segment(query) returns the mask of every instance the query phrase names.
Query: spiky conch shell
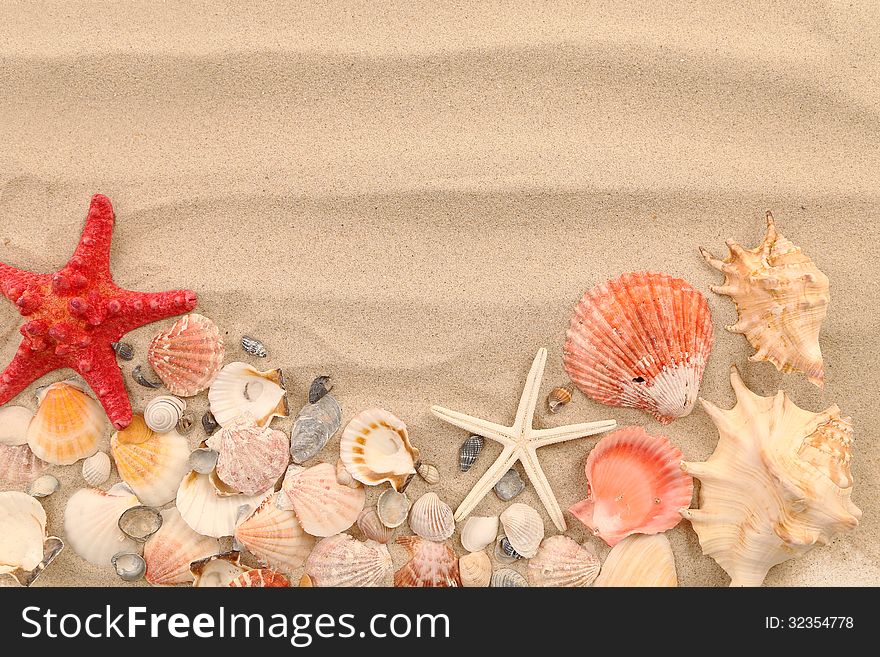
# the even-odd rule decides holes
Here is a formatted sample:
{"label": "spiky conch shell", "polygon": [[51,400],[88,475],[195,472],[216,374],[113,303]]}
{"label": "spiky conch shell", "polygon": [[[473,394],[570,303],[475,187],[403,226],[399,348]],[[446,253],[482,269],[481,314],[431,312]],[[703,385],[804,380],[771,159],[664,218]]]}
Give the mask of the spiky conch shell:
{"label": "spiky conch shell", "polygon": [[191,397],[208,388],[213,382],[221,368],[225,354],[224,343],[217,326],[212,320],[199,314],[194,313],[180,318],[169,328],[155,336],[148,347],[147,361],[173,396]]}
{"label": "spiky conch shell", "polygon": [[417,536],[402,536],[397,538],[396,542],[406,548],[410,555],[410,560],[394,574],[394,587],[462,587],[459,571],[458,559],[455,553],[447,544],[430,541]]}
{"label": "spiky conch shell", "polygon": [[244,572],[231,581],[228,585],[230,587],[291,587],[290,581],[282,574],[273,570],[272,569],[251,569]]}
{"label": "spiky conch shell", "polygon": [[267,426],[274,417],[288,417],[289,411],[282,369],[275,369],[262,372],[243,362],[234,362],[223,367],[210,387],[208,395],[210,410],[219,425],[224,426],[233,421],[244,412],[250,412],[256,419],[260,426]]}
{"label": "spiky conch shell", "polygon": [[822,388],[824,380],[823,360],[819,343],[819,333],[830,301],[828,277],[804,253],[776,230],[772,215],[766,212],[767,230],[763,242],[749,251],[732,240],[727,241],[730,253],[725,260],[718,260],[702,247],[701,252],[708,263],[725,274],[724,285],[709,287],[714,292],[731,297],[737,308],[738,322],[725,328],[730,332],[743,334],[757,351],[748,360],[772,362],[780,372],[804,372],[810,382]]}
{"label": "spiky conch shell", "polygon": [[535,556],[528,562],[528,581],[531,586],[544,587],[588,587],[599,574],[601,563],[592,550],[563,535],[556,535],[544,540]]}
{"label": "spiky conch shell", "polygon": [[272,489],[253,495],[219,492],[212,482],[210,476],[191,471],[183,477],[176,495],[176,505],[184,521],[195,531],[200,534],[217,538],[233,535],[243,507],[257,508],[272,493]]}
{"label": "spiky conch shell", "polygon": [[283,508],[293,508],[304,530],[313,536],[320,537],[328,537],[346,530],[354,524],[365,504],[366,496],[364,488],[352,488],[338,482],[335,466],[326,463],[322,463],[306,469],[296,466],[292,466],[285,477],[278,503]]}
{"label": "spiky conch shell", "polygon": [[602,570],[594,583],[594,587],[678,587],[673,553],[667,537],[663,533],[651,535],[635,534],[627,537],[613,547],[602,566]]}
{"label": "spiky conch shell", "polygon": [[70,547],[82,558],[92,564],[103,566],[110,566],[112,557],[121,552],[139,552],[139,546],[135,541],[129,538],[119,529],[118,521],[123,512],[129,508],[139,505],[138,499],[125,484],[117,484],[107,491],[91,488],[80,489],[70,497],[64,511],[64,529]]}
{"label": "spiky conch shell", "polygon": [[146,564],[145,580],[154,585],[171,585],[192,582],[193,576],[190,570],[191,563],[219,553],[220,549],[219,540],[198,534],[185,523],[176,507],[172,507],[161,511],[163,521],[160,529],[147,540],[144,547],[144,557]]}
{"label": "spiky conch shell", "polygon": [[258,508],[235,529],[234,537],[265,566],[284,573],[289,573],[302,565],[314,546],[316,540],[304,531],[294,512],[278,508],[276,501],[279,493],[273,493]]}
{"label": "spiky conch shell", "polygon": [[266,427],[259,426],[251,413],[245,412],[206,440],[207,447],[219,452],[219,457],[216,466],[216,472],[221,481],[234,490],[251,495],[274,486],[284,473],[289,461],[289,441],[285,433]]}
{"label": "spiky conch shell", "polygon": [[413,447],[409,439],[405,423],[393,414],[383,409],[375,408],[366,410],[353,417],[346,427],[340,440],[340,458],[353,478],[367,485],[378,485],[387,481],[398,491],[402,490],[407,482],[416,472],[415,464],[419,459],[419,450]]}
{"label": "spiky conch shell", "polygon": [[373,587],[382,586],[392,567],[392,560],[387,547],[372,540],[359,541],[347,534],[338,534],[320,540],[314,548],[306,561],[304,572],[309,577],[311,586],[324,587]]}
{"label": "spiky conch shell", "polygon": [[61,382],[48,386],[39,393],[39,407],[28,427],[27,442],[36,456],[46,462],[55,465],[68,465],[94,454],[97,450],[106,425],[106,417],[100,404],[83,391],[81,387],[69,382]]}
{"label": "spiky conch shell", "polygon": [[120,478],[128,484],[144,505],[160,507],[174,499],[182,479],[189,471],[188,461],[190,452],[186,438],[173,431],[162,434],[156,433],[148,427],[142,415],[135,415],[127,428],[115,433],[111,439],[111,452]]}
{"label": "spiky conch shell", "polygon": [[712,557],[731,576],[731,586],[760,586],[772,566],[804,554],[817,545],[827,545],[837,534],[855,529],[862,514],[851,500],[852,480],[850,469],[852,429],[850,418],[842,418],[836,404],[818,414],[799,408],[781,390],[773,397],[761,397],[749,390],[733,366],[730,377],[737,401],[732,410],[723,410],[704,400],[703,405],[718,429],[719,439],[715,451],[706,462],[683,462],[681,468],[700,480],[699,509],[682,509],[682,515],[690,521],[699,538],[704,554]]}
{"label": "spiky conch shell", "polygon": [[625,537],[634,533],[653,534],[668,530],[680,522],[679,509],[689,506],[693,492],[693,482],[691,477],[681,471],[682,453],[663,436],[651,436],[642,428],[633,426],[620,429],[603,437],[590,452],[585,467],[588,497],[572,506],[568,511],[612,547]]}
{"label": "spiky conch shell", "polygon": [[632,272],[601,284],[588,291],[577,305],[571,320],[564,349],[564,366],[574,384],[592,399],[608,405],[644,409],[664,425],[689,414],[697,398],[700,384],[713,342],[713,328],[709,307],[705,297],[687,282],[664,273]]}
{"label": "spiky conch shell", "polygon": [[27,444],[17,445],[0,444],[0,482],[14,485],[32,481],[39,477],[48,464],[37,457]]}

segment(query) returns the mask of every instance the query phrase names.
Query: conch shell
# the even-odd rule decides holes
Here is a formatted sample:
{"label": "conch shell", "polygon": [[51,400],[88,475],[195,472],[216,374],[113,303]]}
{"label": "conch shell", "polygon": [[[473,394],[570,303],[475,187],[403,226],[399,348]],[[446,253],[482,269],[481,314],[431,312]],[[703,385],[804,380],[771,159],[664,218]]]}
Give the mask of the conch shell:
{"label": "conch shell", "polygon": [[719,442],[713,454],[706,462],[683,462],[681,468],[701,481],[700,509],[682,509],[681,514],[690,521],[699,538],[704,554],[712,557],[732,578],[731,586],[759,586],[772,566],[804,554],[815,546],[828,544],[836,534],[855,529],[862,512],[851,502],[852,480],[850,469],[852,431],[850,418],[842,418],[836,405],[819,414],[798,408],[782,390],[773,397],[761,397],[749,390],[733,366],[730,379],[738,401],[732,410],[723,410],[706,401],[701,402],[719,430]]}
{"label": "conch shell", "polygon": [[821,388],[824,376],[822,355],[818,339],[821,325],[826,315],[829,301],[829,281],[808,256],[776,230],[772,214],[767,211],[767,232],[761,245],[748,251],[732,240],[726,241],[731,253],[724,261],[717,259],[701,247],[701,252],[708,263],[725,274],[724,285],[710,287],[713,292],[730,296],[736,304],[738,321],[726,329],[731,332],[744,334],[757,352],[749,358],[752,362],[769,360],[782,372],[805,372],[808,380]]}

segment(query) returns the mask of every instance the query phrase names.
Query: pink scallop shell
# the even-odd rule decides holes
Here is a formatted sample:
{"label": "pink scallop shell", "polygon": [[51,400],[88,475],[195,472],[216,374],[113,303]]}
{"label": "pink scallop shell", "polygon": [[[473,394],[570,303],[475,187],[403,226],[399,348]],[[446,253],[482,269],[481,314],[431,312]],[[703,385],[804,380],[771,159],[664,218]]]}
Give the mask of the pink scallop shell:
{"label": "pink scallop shell", "polygon": [[626,274],[597,286],[586,293],[577,305],[569,326],[564,351],[564,365],[573,383],[588,396],[604,404],[644,409],[665,425],[690,413],[698,395],[699,386],[713,343],[713,326],[706,297],[687,282],[664,273],[637,272]]}
{"label": "pink scallop shell", "polygon": [[335,466],[326,463],[322,463],[286,476],[282,488],[283,493],[293,508],[304,530],[313,536],[320,537],[328,537],[346,530],[354,524],[365,504],[366,494],[364,488],[351,488],[338,482]]}
{"label": "pink scallop shell", "polygon": [[171,394],[183,397],[191,397],[208,388],[214,380],[221,368],[225,354],[224,343],[217,326],[211,319],[194,313],[180,318],[168,329],[155,336],[149,345],[147,358],[149,363]]}
{"label": "pink scallop shell", "polygon": [[273,493],[243,522],[235,530],[235,538],[256,557],[261,564],[279,571],[289,573],[302,565],[314,546],[316,540],[304,531],[293,510],[281,510],[276,504],[279,493]]}
{"label": "pink scallop shell", "polygon": [[407,549],[411,558],[403,567],[394,574],[394,587],[461,587],[458,559],[455,553],[447,544],[430,541],[417,536],[402,536],[397,538],[396,542]]}
{"label": "pink scallop shell", "polygon": [[285,433],[266,427],[260,427],[250,413],[244,413],[207,440],[207,446],[220,453],[216,466],[216,473],[220,480],[233,490],[249,495],[254,495],[273,487],[284,473],[289,461],[289,442]]}
{"label": "pink scallop shell", "polygon": [[569,511],[609,545],[613,546],[630,534],[656,534],[674,527],[681,519],[678,509],[690,507],[693,490],[693,479],[681,470],[682,453],[664,437],[648,435],[642,427],[626,427],[604,436],[590,453],[585,466],[588,497],[572,506]]}
{"label": "pink scallop shell", "polygon": [[0,444],[0,481],[9,484],[18,484],[34,481],[49,465],[35,455],[28,444],[16,445],[10,445]]}
{"label": "pink scallop shell", "polygon": [[230,587],[290,587],[291,585],[287,577],[276,571],[269,569],[252,569],[244,572],[231,581],[228,585]]}
{"label": "pink scallop shell", "polygon": [[217,554],[220,550],[220,543],[217,539],[200,535],[190,528],[182,518],[175,506],[161,511],[163,521],[159,530],[148,539],[144,547],[144,559],[146,563],[145,579],[152,585],[171,585],[192,582],[194,578],[190,570],[191,563]]}

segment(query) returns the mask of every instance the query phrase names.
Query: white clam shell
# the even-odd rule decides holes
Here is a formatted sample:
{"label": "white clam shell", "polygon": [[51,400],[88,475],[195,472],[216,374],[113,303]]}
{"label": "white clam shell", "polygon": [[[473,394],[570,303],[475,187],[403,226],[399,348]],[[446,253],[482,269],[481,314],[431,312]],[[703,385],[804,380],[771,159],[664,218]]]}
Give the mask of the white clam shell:
{"label": "white clam shell", "polygon": [[190,571],[191,563],[219,553],[221,545],[218,539],[200,535],[190,528],[182,518],[177,508],[172,507],[162,511],[162,524],[159,530],[148,539],[144,547],[144,557],[146,564],[145,580],[154,585],[171,585],[192,582],[194,577]]}
{"label": "white clam shell", "polygon": [[674,587],[678,585],[673,553],[666,535],[661,533],[652,535],[635,534],[627,537],[613,547],[607,556],[600,575],[595,581],[594,587]]}
{"label": "white clam shell", "polygon": [[387,547],[372,540],[358,541],[348,534],[338,534],[319,541],[306,561],[305,572],[311,579],[314,586],[323,587],[370,587],[381,586],[392,569],[392,559]]}
{"label": "white clam shell", "polygon": [[244,412],[250,412],[261,426],[266,426],[273,417],[287,417],[289,413],[281,369],[261,372],[246,363],[234,362],[227,365],[222,369],[209,389],[208,397],[211,411],[218,423],[223,427],[231,422]]}
{"label": "white clam shell", "polygon": [[242,505],[256,509],[273,491],[271,489],[255,495],[232,494],[220,495],[208,476],[193,471],[184,477],[177,492],[176,505],[184,521],[196,532],[203,535],[217,538],[233,535]]}
{"label": "white clam shell", "polygon": [[525,558],[531,558],[535,556],[544,537],[544,524],[540,515],[534,508],[522,503],[515,503],[509,507],[501,514],[500,518],[506,537],[516,552]]}
{"label": "white clam shell", "polygon": [[27,408],[19,406],[5,406],[0,409],[0,445],[5,445],[16,446],[25,444],[27,441],[27,432],[30,422],[33,417],[33,413]]}
{"label": "white clam shell", "polygon": [[406,521],[411,504],[405,493],[398,492],[391,487],[380,494],[377,504],[377,513],[381,521],[386,527],[393,528],[398,527]]}
{"label": "white clam shell", "polygon": [[68,501],[64,513],[64,528],[69,545],[80,557],[93,564],[103,566],[110,566],[112,557],[117,554],[125,552],[137,552],[138,543],[126,536],[118,527],[119,518],[125,510],[139,504],[138,499],[125,484],[117,484],[106,492],[92,488],[83,488],[74,493]]}
{"label": "white clam shell", "polygon": [[498,534],[499,522],[499,516],[493,516],[484,517],[476,516],[471,516],[466,521],[461,531],[460,538],[462,546],[469,552],[478,552],[483,550],[488,546],[495,542]]}
{"label": "white clam shell", "polygon": [[33,481],[29,488],[28,493],[35,498],[43,498],[53,494],[60,488],[60,483],[56,477],[47,474],[39,477]]}
{"label": "white clam shell", "polygon": [[179,398],[168,395],[164,395],[155,398],[150,401],[145,408],[144,413],[144,420],[149,428],[158,433],[166,433],[174,430],[177,426],[186,408],[186,403]]}
{"label": "white clam shell", "polygon": [[0,567],[0,574],[12,573],[18,569],[28,571],[36,568],[43,558],[43,545],[46,535],[46,514],[41,504],[34,498],[24,493],[16,491],[0,492]]}
{"label": "white clam shell", "polygon": [[428,540],[441,542],[451,537],[455,529],[452,509],[433,492],[428,492],[421,496],[412,506],[409,513],[409,525],[414,533]]}
{"label": "white clam shell", "polygon": [[492,564],[488,555],[482,551],[476,551],[460,557],[459,562],[459,574],[463,587],[488,587],[490,583],[492,575]]}
{"label": "white clam shell", "polygon": [[599,574],[601,564],[593,550],[563,535],[548,537],[543,541],[537,553],[528,563],[528,579],[531,586],[546,587],[588,587]]}
{"label": "white clam shell", "polygon": [[83,460],[82,475],[86,483],[93,487],[97,487],[106,482],[110,475],[111,471],[110,457],[104,452],[97,452],[93,455]]}

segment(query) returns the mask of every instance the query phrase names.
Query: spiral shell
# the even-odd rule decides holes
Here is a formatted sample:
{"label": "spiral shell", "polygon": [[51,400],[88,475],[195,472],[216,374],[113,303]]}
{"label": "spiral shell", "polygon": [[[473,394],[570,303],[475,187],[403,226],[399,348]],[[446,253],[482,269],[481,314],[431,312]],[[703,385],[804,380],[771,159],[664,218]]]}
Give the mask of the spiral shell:
{"label": "spiral shell", "polygon": [[172,395],[191,397],[208,388],[217,376],[225,356],[225,347],[217,326],[207,317],[194,313],[180,318],[168,329],[158,334],[151,342],[148,349],[148,362]]}
{"label": "spiral shell", "polygon": [[173,396],[165,395],[154,398],[150,401],[145,408],[143,416],[148,427],[152,430],[158,433],[166,433],[176,430],[178,424],[181,419],[186,408],[186,403],[182,400]]}
{"label": "spiral shell", "polygon": [[529,506],[521,503],[515,503],[508,507],[501,515],[500,520],[507,538],[516,552],[526,558],[534,557],[544,537],[544,525],[540,515],[536,510]]}
{"label": "spiral shell", "polygon": [[420,477],[429,485],[434,485],[440,482],[440,474],[438,468],[432,464],[421,462],[417,466],[417,471]]}
{"label": "spiral shell", "polygon": [[414,533],[428,540],[441,542],[451,537],[455,529],[452,509],[438,497],[436,493],[430,492],[421,496],[412,506],[409,513],[409,525]]}
{"label": "spiral shell", "polygon": [[110,457],[104,452],[96,452],[95,454],[85,459],[82,466],[82,474],[83,478],[87,484],[93,487],[97,487],[106,482],[110,475],[111,471]]}
{"label": "spiral shell", "polygon": [[544,540],[535,556],[528,562],[528,579],[531,586],[548,587],[588,587],[599,575],[601,565],[599,560],[592,550],[563,535],[557,535]]}
{"label": "spiral shell", "polygon": [[324,587],[371,587],[382,586],[392,567],[392,560],[387,547],[372,540],[358,541],[348,534],[338,534],[320,540],[307,559],[304,570],[311,581],[311,586]]}
{"label": "spiral shell", "polygon": [[568,386],[554,388],[549,394],[547,402],[550,413],[557,413],[564,406],[571,402],[572,398],[572,388]]}
{"label": "spiral shell", "polygon": [[484,437],[477,435],[471,435],[461,445],[459,451],[459,467],[461,472],[467,472],[474,464],[484,445]]}

